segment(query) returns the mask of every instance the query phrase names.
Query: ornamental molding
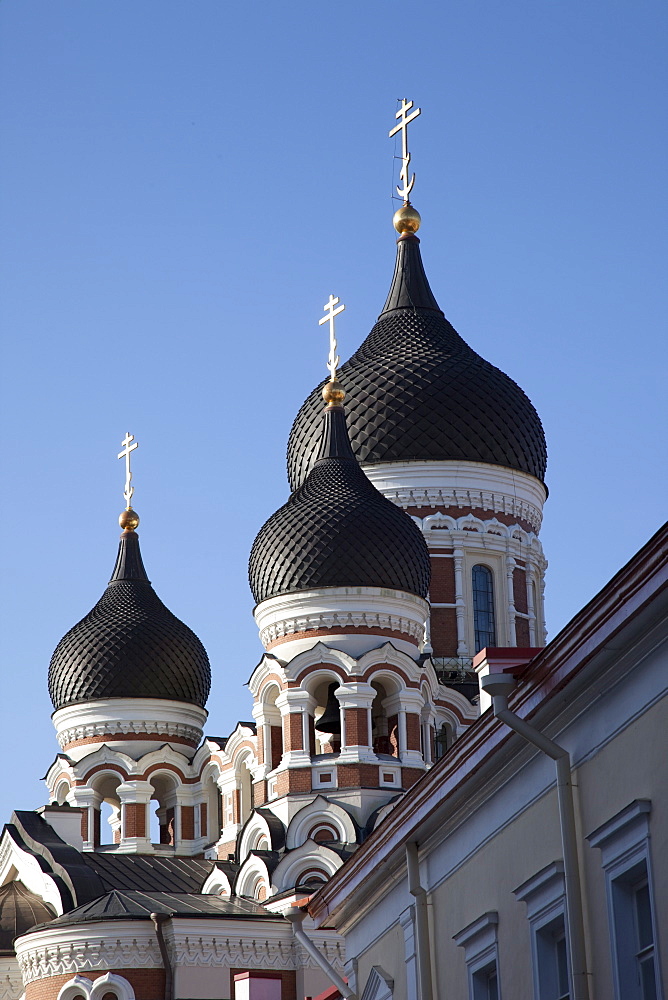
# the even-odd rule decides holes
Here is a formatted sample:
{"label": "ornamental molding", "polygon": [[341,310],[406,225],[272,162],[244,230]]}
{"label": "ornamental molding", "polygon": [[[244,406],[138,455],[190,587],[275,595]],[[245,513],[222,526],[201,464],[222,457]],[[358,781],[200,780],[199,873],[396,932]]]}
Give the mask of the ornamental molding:
{"label": "ornamental molding", "polygon": [[145,735],[157,734],[183,740],[198,746],[202,736],[202,728],[190,725],[165,721],[147,720],[108,720],[103,722],[80,724],[58,731],[57,737],[60,747],[64,749],[73,743],[80,740],[93,740],[99,738],[110,738],[132,734]]}
{"label": "ornamental molding", "polygon": [[467,489],[456,489],[427,488],[423,490],[405,489],[396,489],[385,493],[386,497],[402,509],[428,507],[449,509],[454,508],[483,510],[507,515],[529,523],[537,534],[542,524],[542,511],[532,504],[515,497],[496,492],[478,491]]}
{"label": "ornamental molding", "polygon": [[106,935],[91,933],[82,933],[82,928],[68,927],[46,931],[41,934],[31,934],[17,940],[17,956],[24,984],[56,975],[73,974],[88,970],[128,968],[162,968],[162,960],[154,933],[147,931],[143,934],[137,928],[136,920],[132,929],[122,928],[121,934],[115,934],[110,923],[106,923]]}
{"label": "ornamental molding", "polygon": [[294,634],[317,630],[335,634],[340,628],[353,628],[362,631],[366,628],[398,632],[409,636],[419,642],[424,638],[424,624],[398,615],[367,612],[355,612],[341,613],[332,612],[309,615],[304,615],[288,618],[273,622],[260,631],[260,639],[265,646],[280,638]]}
{"label": "ornamental molding", "polygon": [[19,1000],[24,991],[23,982],[18,964],[13,957],[0,958],[0,1000]]}

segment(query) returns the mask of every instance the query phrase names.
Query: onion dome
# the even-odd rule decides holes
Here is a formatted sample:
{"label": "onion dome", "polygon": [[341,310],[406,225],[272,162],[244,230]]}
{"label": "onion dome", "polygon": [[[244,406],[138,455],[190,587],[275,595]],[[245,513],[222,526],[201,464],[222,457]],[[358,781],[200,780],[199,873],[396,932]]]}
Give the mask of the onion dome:
{"label": "onion dome", "polygon": [[71,704],[114,698],[155,698],[189,703],[204,708],[209,693],[211,676],[208,656],[198,637],[161,602],[148,580],[141,556],[138,537],[134,530],[139,519],[130,508],[121,517],[122,532],[115,566],[110,583],[95,607],[63,637],[52,656],[49,671],[49,691],[55,710]]}
{"label": "onion dome", "polygon": [[351,448],[342,401],[344,394],[337,382],[329,382],[322,392],[327,403],[314,465],[303,483],[264,525],[256,537],[250,556],[249,575],[251,589],[257,603],[278,595],[322,588],[363,586],[387,588],[426,597],[430,580],[430,561],[424,537],[410,517],[383,496],[371,483],[360,467]]}
{"label": "onion dome", "polygon": [[0,953],[14,953],[14,940],[38,924],[53,920],[56,915],[52,909],[38,896],[30,891],[19,881],[13,881],[0,888]]}
{"label": "onion dome", "polygon": [[[374,328],[359,349],[339,370],[348,390],[347,422],[353,449],[361,465],[416,461],[471,461],[508,467],[531,475],[543,482],[546,466],[546,444],[540,419],[529,399],[517,384],[470,348],[443,315],[433,295],[423,268],[415,226],[405,227],[398,241],[395,272],[386,304]],[[317,458],[320,434],[319,387],[312,392],[299,411],[292,428],[288,448],[288,474],[292,490],[301,486]]]}

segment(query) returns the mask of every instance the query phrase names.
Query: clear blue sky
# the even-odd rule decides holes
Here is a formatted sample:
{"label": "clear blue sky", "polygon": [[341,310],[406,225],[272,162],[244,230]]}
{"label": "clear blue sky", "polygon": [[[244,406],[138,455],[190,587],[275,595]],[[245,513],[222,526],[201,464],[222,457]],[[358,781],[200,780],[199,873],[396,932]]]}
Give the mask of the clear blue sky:
{"label": "clear blue sky", "polygon": [[246,577],[247,556],[257,529],[287,496],[284,456],[291,420],[324,369],[327,347],[317,321],[330,290],[348,306],[338,326],[342,358],[358,347],[382,307],[394,264],[391,128],[397,97],[408,96],[424,109],[412,132],[414,202],[423,215],[422,250],[431,285],[446,315],[473,347],[523,385],[543,418],[549,445],[549,495],[542,538],[550,562],[546,606],[553,636],[665,520],[666,168],[668,9],[662,0],[503,0],[227,3],[218,0],[7,0],[0,7],[0,85],[3,368],[2,749],[5,761],[0,815],[44,803],[42,777],[57,751],[46,687],[48,660],[59,638],[98,600],[114,564],[124,474],[115,454],[127,429],[136,435],[135,498],[145,562],[160,597],[201,636],[210,654],[214,676],[209,733],[224,734],[251,711],[244,684],[261,654]]}

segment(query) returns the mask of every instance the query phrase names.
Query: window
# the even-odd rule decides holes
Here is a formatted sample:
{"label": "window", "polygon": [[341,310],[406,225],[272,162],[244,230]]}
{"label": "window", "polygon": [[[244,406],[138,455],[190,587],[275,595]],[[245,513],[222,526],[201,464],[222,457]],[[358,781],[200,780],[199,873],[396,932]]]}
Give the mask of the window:
{"label": "window", "polygon": [[488,912],[455,935],[454,939],[457,945],[464,948],[466,965],[468,973],[469,995],[470,1000],[500,1000],[498,972],[498,955],[497,936],[498,914],[494,912]]}
{"label": "window", "polygon": [[563,861],[554,861],[513,891],[515,896],[526,903],[531,939],[534,987],[535,1000],[571,1000],[570,977],[568,954],[564,870]]}
{"label": "window", "polygon": [[600,849],[602,865],[606,878],[615,995],[618,1000],[655,1000],[660,995],[659,972],[655,954],[656,931],[653,900],[649,846],[649,820],[651,805],[648,800],[636,800],[587,837],[591,846]]}
{"label": "window", "polygon": [[475,651],[479,651],[488,646],[496,646],[493,582],[492,571],[486,566],[479,564],[473,567],[472,574],[472,583],[475,643]]}
{"label": "window", "polygon": [[499,1000],[498,977],[496,963],[486,966],[472,974],[472,1000]]}
{"label": "window", "polygon": [[566,936],[563,914],[554,920],[536,930],[536,961],[540,1000],[567,1000],[570,996]]}

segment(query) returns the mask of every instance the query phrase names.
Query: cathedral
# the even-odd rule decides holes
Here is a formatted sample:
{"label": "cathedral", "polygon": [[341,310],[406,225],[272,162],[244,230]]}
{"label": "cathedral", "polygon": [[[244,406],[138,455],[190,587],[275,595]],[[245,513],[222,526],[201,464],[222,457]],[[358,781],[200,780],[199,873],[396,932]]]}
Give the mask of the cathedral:
{"label": "cathedral", "polygon": [[11,815],[0,844],[0,998],[6,1000],[275,1000],[351,996],[345,938],[332,926],[316,926],[303,910],[386,820],[462,743],[485,707],[473,658],[483,649],[494,650],[509,663],[528,663],[545,644],[544,589],[546,562],[539,538],[545,496],[546,444],[538,413],[517,383],[478,355],[446,319],[431,288],[422,262],[418,214],[411,204],[406,142],[407,102],[399,125],[404,141],[404,205],[395,213],[396,261],[387,299],[366,340],[339,368],[334,331],[335,298],[329,297],[330,377],[314,389],[296,414],[288,445],[289,498],[259,529],[250,553],[249,578],[264,655],[249,675],[251,721],[240,721],[226,737],[206,731],[212,666],[199,638],[162,603],[143,564],[130,483],[131,434],[124,441],[127,507],[120,517],[121,536],[109,583],[92,610],[64,635],[52,656],[48,677],[58,751],[46,774],[48,805]]}

